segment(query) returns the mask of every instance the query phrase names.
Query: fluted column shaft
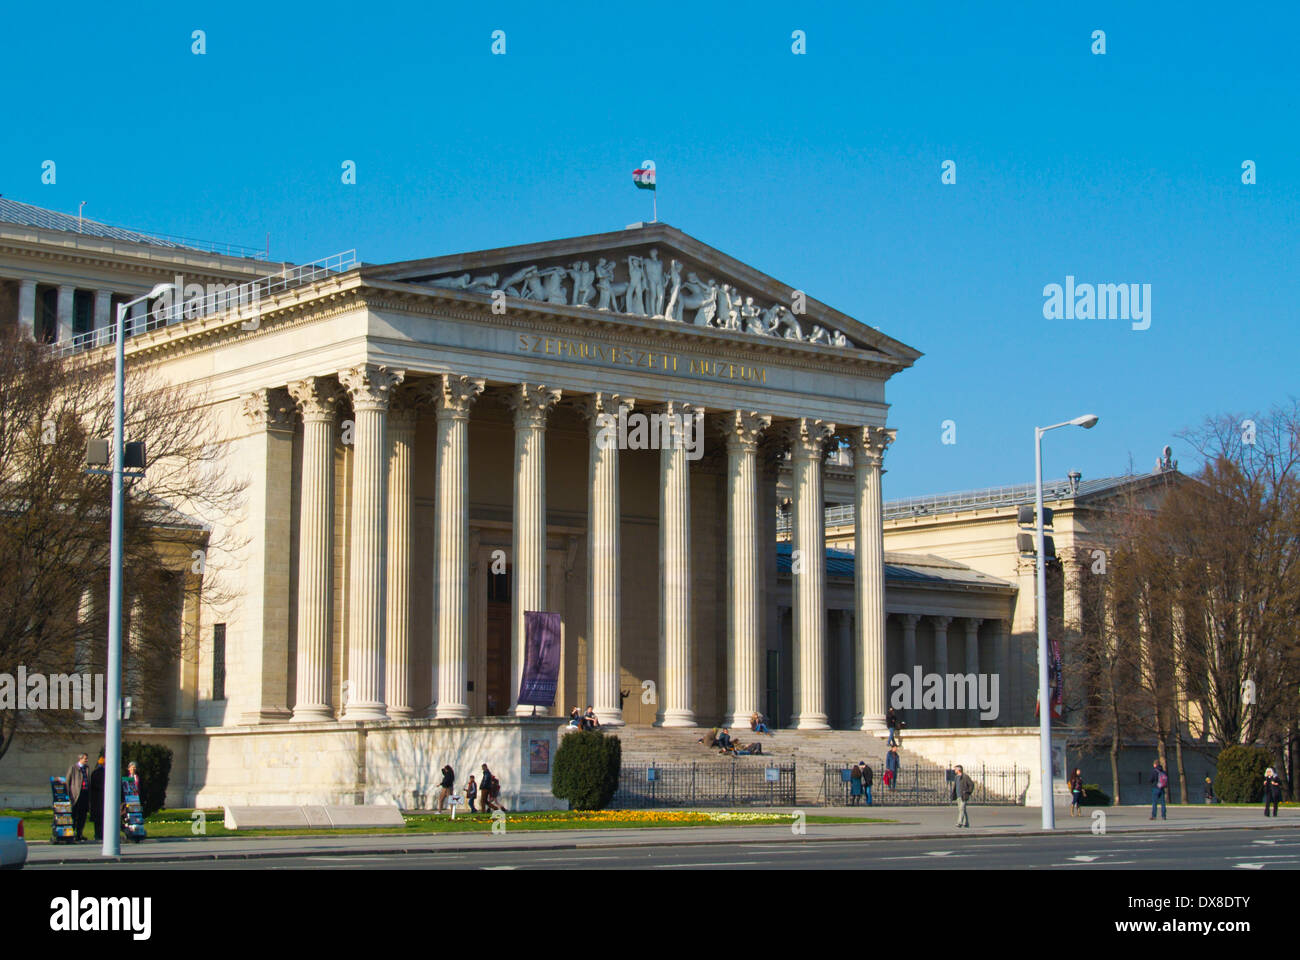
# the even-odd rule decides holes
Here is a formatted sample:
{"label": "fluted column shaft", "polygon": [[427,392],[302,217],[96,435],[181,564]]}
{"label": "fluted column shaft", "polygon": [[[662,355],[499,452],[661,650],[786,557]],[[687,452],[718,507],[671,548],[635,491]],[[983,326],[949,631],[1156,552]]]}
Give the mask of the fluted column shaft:
{"label": "fluted column shaft", "polygon": [[443,375],[436,380],[431,398],[435,404],[437,422],[436,499],[434,561],[436,592],[434,616],[436,643],[433,684],[436,699],[429,714],[440,718],[469,717],[467,690],[470,627],[469,604],[470,571],[468,509],[468,429],[471,404],[484,391],[485,381],[464,376]]}
{"label": "fluted column shaft", "polygon": [[887,699],[885,582],[883,551],[883,523],[882,462],[885,449],[894,439],[894,431],[879,427],[860,427],[850,433],[850,442],[855,471],[855,591],[857,612],[855,677],[857,689],[853,726],[868,731],[884,731]]}
{"label": "fluted column shaft", "polygon": [[728,495],[727,540],[728,587],[727,610],[727,673],[728,707],[726,725],[743,730],[747,728],[750,716],[759,710],[761,695],[761,564],[758,474],[759,468],[757,453],[759,434],[771,424],[771,418],[754,412],[736,411],[726,416],[725,429],[728,458],[727,487]]}
{"label": "fluted column shaft", "polygon": [[[918,665],[916,635],[916,628],[921,618],[918,614],[906,614],[901,617],[903,632],[902,653],[903,658],[902,671],[911,674],[914,668]],[[917,712],[914,705],[920,701],[920,691],[912,690],[912,706],[907,708],[903,712],[903,718],[906,725],[910,727],[915,727]]]}
{"label": "fluted column shaft", "polygon": [[659,681],[657,723],[666,727],[690,727],[696,724],[693,697],[690,562],[690,473],[684,434],[687,418],[703,413],[702,409],[684,403],[668,402],[662,412],[671,417],[673,443],[660,449],[660,606]]}
{"label": "fluted column shaft", "polygon": [[514,559],[514,576],[512,632],[512,669],[511,710],[517,715],[531,715],[536,708],[517,704],[524,663],[526,638],[524,616],[526,611],[546,611],[546,544],[547,538],[546,505],[545,431],[548,412],[560,398],[560,392],[541,385],[520,384],[512,390],[509,399],[514,412],[515,446],[513,555]]}
{"label": "fluted column shaft", "polygon": [[[953,618],[948,616],[937,616],[932,618],[934,626],[934,669],[939,676],[943,685],[941,689],[947,691],[947,676],[949,672],[948,643],[947,630]],[[943,728],[947,727],[949,723],[949,711],[941,704],[935,713],[935,726]]]}
{"label": "fluted column shaft", "polygon": [[825,697],[825,636],[826,632],[824,506],[821,469],[824,443],[834,431],[834,425],[818,420],[804,418],[796,422],[792,430],[793,500],[794,529],[792,573],[794,601],[794,623],[793,680],[795,703],[795,725],[797,729],[829,729]]}
{"label": "fluted column shaft", "polygon": [[[977,679],[980,672],[979,639],[978,635],[979,629],[982,622],[981,618],[966,618],[965,623],[965,673],[976,675]],[[980,711],[977,703],[971,704],[967,703],[967,722],[969,726],[977,726],[981,724]]]}
{"label": "fluted column shaft", "polygon": [[21,335],[29,339],[35,339],[37,335],[35,327],[36,309],[36,282],[32,280],[19,280],[19,322]]}
{"label": "fluted column shaft", "polygon": [[297,721],[332,720],[334,715],[330,703],[329,678],[332,613],[333,502],[334,480],[334,431],[338,391],[333,381],[315,377],[288,385],[290,393],[301,409],[304,427],[301,482],[297,608],[297,650],[296,699],[292,718]]}
{"label": "fluted column shaft", "polygon": [[589,502],[587,607],[589,639],[588,652],[588,697],[603,726],[624,726],[620,695],[621,663],[620,625],[621,606],[620,585],[620,505],[618,426],[620,411],[632,407],[632,401],[614,394],[596,393],[584,399],[580,407],[589,424],[588,498]]}
{"label": "fluted column shaft", "polygon": [[349,693],[344,713],[344,720],[385,719],[385,661],[387,562],[387,535],[386,422],[390,391],[403,379],[403,373],[370,363],[341,371],[338,378],[351,395],[354,415],[351,526],[348,595],[348,675]]}
{"label": "fluted column shaft", "polygon": [[412,479],[412,456],[417,416],[413,407],[395,406],[389,411],[387,429],[388,487],[387,541],[388,545],[387,567],[385,680],[384,689],[388,716],[400,719],[415,716],[410,701],[410,594]]}

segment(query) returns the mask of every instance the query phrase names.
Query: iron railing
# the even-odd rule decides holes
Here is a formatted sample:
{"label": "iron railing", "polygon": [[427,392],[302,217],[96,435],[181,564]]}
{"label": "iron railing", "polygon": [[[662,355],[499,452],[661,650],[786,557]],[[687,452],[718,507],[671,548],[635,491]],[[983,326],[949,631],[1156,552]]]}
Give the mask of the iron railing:
{"label": "iron railing", "polygon": [[752,763],[724,759],[713,762],[626,764],[620,770],[619,786],[610,806],[616,808],[741,806],[789,806],[795,803],[796,772],[794,763]]}
{"label": "iron railing", "polygon": [[[294,288],[303,286],[348,271],[357,265],[356,250],[350,250],[309,263],[290,267],[246,283],[208,284],[204,295],[185,299],[183,291],[174,290],[150,304],[143,303],[141,313],[124,319],[124,326],[127,337],[187,320],[218,314],[254,317],[262,300]],[[114,343],[116,338],[116,317],[112,316],[108,326],[91,330],[51,345],[51,350],[59,357]]]}
{"label": "iron railing", "polygon": [[[885,786],[883,766],[873,769],[872,806],[911,806],[951,804],[951,796],[953,771],[937,767],[924,767],[914,764],[905,764],[891,786]],[[1027,768],[1009,767],[989,767],[981,765],[968,767],[965,772],[974,782],[975,788],[969,803],[983,805],[1023,805],[1031,771]],[[863,803],[865,798],[852,796],[851,768],[838,764],[825,764],[823,797],[826,804],[833,806],[851,806]]]}

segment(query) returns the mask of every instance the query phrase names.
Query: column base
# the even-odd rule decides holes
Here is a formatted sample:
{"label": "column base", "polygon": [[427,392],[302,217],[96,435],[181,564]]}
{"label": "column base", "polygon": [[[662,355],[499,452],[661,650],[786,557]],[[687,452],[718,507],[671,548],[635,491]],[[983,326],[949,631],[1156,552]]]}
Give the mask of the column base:
{"label": "column base", "polygon": [[342,719],[346,721],[381,720],[387,719],[385,704],[378,702],[356,702],[348,704],[344,711]]}
{"label": "column base", "polygon": [[599,706],[593,706],[593,708],[602,728],[607,727],[621,727],[626,725],[621,709],[614,708],[610,707],[602,710]]}
{"label": "column base", "polygon": [[438,705],[432,711],[430,715],[434,718],[439,719],[454,719],[467,718],[471,715],[468,705],[462,704],[447,703]]}
{"label": "column base", "polygon": [[292,722],[310,722],[333,721],[335,716],[332,708],[326,705],[301,705],[295,707],[292,714]]}
{"label": "column base", "polygon": [[736,730],[746,731],[752,733],[750,729],[750,718],[755,711],[749,711],[747,712],[739,712],[727,715],[724,719],[723,726]]}
{"label": "column base", "polygon": [[826,714],[816,713],[800,714],[795,718],[794,727],[801,730],[827,730],[831,729],[829,718]]}
{"label": "column base", "polygon": [[867,716],[865,717],[855,717],[853,721],[854,728],[861,731],[883,735],[887,735],[888,730],[884,716]]}
{"label": "column base", "polygon": [[656,726],[665,727],[696,727],[697,723],[693,711],[687,710],[667,710],[662,713],[656,722]]}
{"label": "column base", "polygon": [[387,715],[389,719],[403,720],[416,718],[417,714],[415,710],[409,707],[401,707],[387,706]]}
{"label": "column base", "polygon": [[263,723],[276,723],[288,721],[292,716],[291,712],[285,708],[265,707],[260,709],[239,714],[239,724],[252,725]]}

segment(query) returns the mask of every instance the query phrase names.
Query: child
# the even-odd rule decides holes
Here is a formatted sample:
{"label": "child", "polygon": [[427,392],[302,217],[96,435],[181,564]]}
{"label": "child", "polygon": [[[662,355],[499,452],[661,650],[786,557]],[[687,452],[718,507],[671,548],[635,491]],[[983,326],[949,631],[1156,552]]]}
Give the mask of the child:
{"label": "child", "polygon": [[478,790],[475,777],[471,774],[465,787],[465,794],[468,808],[471,812],[475,812],[475,802]]}

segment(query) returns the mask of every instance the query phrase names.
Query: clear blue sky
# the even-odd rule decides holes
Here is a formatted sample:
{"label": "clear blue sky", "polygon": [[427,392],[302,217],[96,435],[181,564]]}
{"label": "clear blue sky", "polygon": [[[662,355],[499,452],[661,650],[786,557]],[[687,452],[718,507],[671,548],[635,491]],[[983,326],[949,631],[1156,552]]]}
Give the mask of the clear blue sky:
{"label": "clear blue sky", "polygon": [[[1095,411],[1099,427],[1052,434],[1045,471],[1097,476],[1150,467],[1164,442],[1195,465],[1173,434],[1213,413],[1258,411],[1300,392],[1297,80],[1296,7],[1198,3],[1016,4],[314,4],[285,12],[276,4],[218,3],[7,7],[5,55],[9,92],[0,145],[0,193],[51,208],[137,228],[262,247],[269,232],[272,257],[304,261],[355,247],[365,261],[379,262],[606,231],[649,216],[649,194],[633,189],[630,171],[646,158],[658,163],[660,218],[926,353],[888,388],[899,439],[888,457],[887,498],[1032,480],[1032,427]],[[1152,284],[1152,327],[1143,332],[1120,320],[1044,321],[1042,288],[1070,274],[1082,281]],[[492,30],[506,30],[507,55],[490,55]],[[41,185],[41,161],[57,161],[57,184]],[[807,55],[791,54],[792,30],[807,31]],[[1256,161],[1258,184],[1241,184],[1241,161]],[[342,161],[357,162],[357,185],[340,183]],[[940,443],[943,420],[957,421],[957,444]],[[192,30],[206,30],[206,55],[191,54]],[[1089,53],[1094,29],[1106,31],[1106,55]],[[957,163],[957,184],[940,184],[941,163]]]}

